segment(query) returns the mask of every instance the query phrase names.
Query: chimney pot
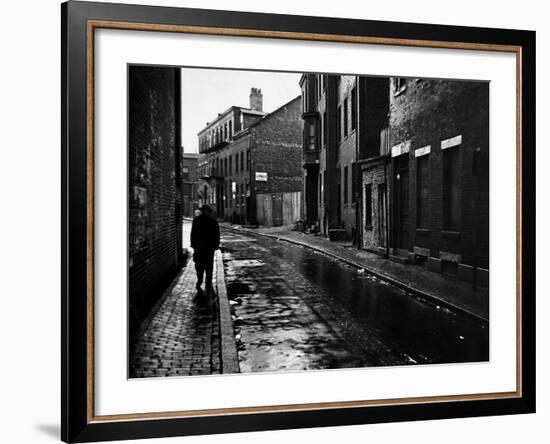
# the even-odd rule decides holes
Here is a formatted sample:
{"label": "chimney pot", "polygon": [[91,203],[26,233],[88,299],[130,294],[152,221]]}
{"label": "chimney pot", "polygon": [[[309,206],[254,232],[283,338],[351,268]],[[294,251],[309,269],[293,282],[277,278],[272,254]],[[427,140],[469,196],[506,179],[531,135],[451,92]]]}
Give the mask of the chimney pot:
{"label": "chimney pot", "polygon": [[261,112],[263,111],[263,97],[261,91],[261,89],[253,87],[251,88],[250,97],[250,109]]}

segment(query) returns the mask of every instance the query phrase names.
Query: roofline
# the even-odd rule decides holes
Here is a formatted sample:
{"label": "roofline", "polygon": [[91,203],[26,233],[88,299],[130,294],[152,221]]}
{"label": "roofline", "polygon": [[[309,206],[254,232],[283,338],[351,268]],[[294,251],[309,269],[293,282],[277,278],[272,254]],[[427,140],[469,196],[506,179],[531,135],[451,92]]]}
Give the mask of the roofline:
{"label": "roofline", "polygon": [[220,120],[228,114],[236,109],[240,111],[248,114],[259,115],[265,115],[269,114],[262,111],[256,111],[249,108],[233,105],[218,115],[218,117],[213,120],[196,134],[199,136],[203,133],[208,129],[213,126]]}
{"label": "roofline", "polygon": [[302,95],[299,95],[285,103],[277,108],[273,111],[267,114],[261,119],[248,126],[247,129],[254,127],[265,121],[267,119],[281,110],[293,102],[299,99],[301,99]]}

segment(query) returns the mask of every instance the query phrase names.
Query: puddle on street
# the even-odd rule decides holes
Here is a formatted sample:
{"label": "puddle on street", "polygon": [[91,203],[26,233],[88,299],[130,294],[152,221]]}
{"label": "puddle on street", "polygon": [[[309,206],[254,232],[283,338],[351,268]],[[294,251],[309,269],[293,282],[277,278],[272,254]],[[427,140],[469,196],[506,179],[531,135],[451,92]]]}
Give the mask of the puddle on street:
{"label": "puddle on street", "polygon": [[[487,326],[465,316],[433,305],[365,272],[343,264],[329,257],[295,245],[259,237],[255,243],[234,242],[226,246],[224,256],[229,297],[234,301],[232,307],[233,315],[241,320],[235,327],[239,340],[239,357],[242,371],[300,370],[314,368],[338,368],[371,365],[391,365],[392,360],[389,354],[395,355],[395,363],[444,363],[486,361],[489,357],[489,330]],[[354,356],[360,351],[350,342],[356,342],[364,356]]]}

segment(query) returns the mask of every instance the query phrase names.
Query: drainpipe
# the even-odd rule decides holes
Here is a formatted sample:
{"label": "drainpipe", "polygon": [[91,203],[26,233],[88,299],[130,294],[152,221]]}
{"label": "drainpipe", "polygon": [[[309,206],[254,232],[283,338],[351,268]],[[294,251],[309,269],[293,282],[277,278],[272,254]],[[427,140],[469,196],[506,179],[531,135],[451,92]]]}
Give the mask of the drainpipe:
{"label": "drainpipe", "polygon": [[357,249],[361,249],[362,245],[363,230],[362,221],[362,199],[359,197],[362,196],[362,179],[359,174],[359,136],[360,132],[359,117],[359,76],[356,76],[355,94],[356,94],[355,100],[356,106],[356,120],[355,125],[356,129],[355,140],[355,181],[355,192],[354,196],[356,212],[356,235]]}
{"label": "drainpipe", "polygon": [[389,227],[390,223],[389,216],[389,204],[390,206],[389,197],[389,183],[387,179],[387,164],[390,157],[390,128],[388,124],[387,141],[386,145],[387,151],[384,156],[384,170],[385,192],[385,201],[386,199],[385,211],[386,221],[385,225],[386,231],[386,258],[390,258],[390,250],[389,245],[390,241],[389,236]]}

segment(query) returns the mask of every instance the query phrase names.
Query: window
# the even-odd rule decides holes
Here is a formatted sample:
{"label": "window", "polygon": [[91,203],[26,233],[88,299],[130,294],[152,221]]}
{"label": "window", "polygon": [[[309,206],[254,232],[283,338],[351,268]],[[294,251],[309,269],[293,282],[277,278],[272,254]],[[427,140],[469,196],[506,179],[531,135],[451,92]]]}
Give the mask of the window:
{"label": "window", "polygon": [[235,155],[235,172],[238,173],[239,169],[239,155],[237,152]]}
{"label": "window", "polygon": [[443,203],[444,229],[458,231],[460,226],[460,214],[459,191],[460,186],[459,181],[459,146],[454,147],[443,150]]}
{"label": "window", "polygon": [[248,150],[247,153],[247,161],[246,159],[247,170],[250,170],[251,167],[250,162],[250,150]]}
{"label": "window", "polygon": [[184,166],[182,169],[182,175],[184,180],[189,180],[189,168]]}
{"label": "window", "polygon": [[417,185],[416,189],[417,195],[417,228],[427,229],[429,226],[429,158],[428,154],[423,156],[417,157]]}
{"label": "window", "polygon": [[323,140],[322,142],[323,146],[326,146],[327,142],[327,112],[325,111],[322,115],[322,123],[323,129],[322,127],[323,136]]}
{"label": "window", "polygon": [[348,98],[345,98],[343,104],[343,121],[344,137],[347,137],[348,133]]}
{"label": "window", "polygon": [[380,246],[385,247],[387,246],[386,239],[387,233],[386,214],[387,210],[386,201],[386,185],[382,183],[378,185],[378,237]]}
{"label": "window", "polygon": [[240,155],[240,170],[243,171],[244,171],[244,152],[241,152]]}
{"label": "window", "polygon": [[337,134],[337,142],[340,142],[341,140],[341,129],[342,111],[342,107],[340,106],[338,106],[337,111],[337,126],[336,130]]}
{"label": "window", "polygon": [[232,175],[232,156],[229,156],[228,174],[228,175]]}
{"label": "window", "polygon": [[352,131],[356,129],[357,123],[357,100],[356,87],[354,87],[351,92],[351,129]]}
{"label": "window", "polygon": [[407,79],[402,77],[396,77],[393,79],[394,87],[394,95],[398,95],[402,93],[406,89]]}
{"label": "window", "polygon": [[323,172],[320,173],[319,186],[319,190],[318,194],[319,202],[319,207],[323,205],[323,193],[324,189],[323,182]]}
{"label": "window", "polygon": [[315,126],[314,122],[309,122],[308,125],[307,144],[308,150],[313,151],[315,150]]}
{"label": "window", "polygon": [[227,122],[224,126],[223,131],[224,129],[224,135],[223,139],[226,140],[227,140],[228,133],[228,129]]}
{"label": "window", "polygon": [[344,180],[343,178],[344,184],[344,194],[343,198],[344,204],[347,204],[348,202],[348,166],[345,166],[344,169]]}
{"label": "window", "polygon": [[365,195],[365,228],[368,229],[372,229],[372,184],[366,184],[364,189]]}

